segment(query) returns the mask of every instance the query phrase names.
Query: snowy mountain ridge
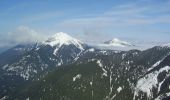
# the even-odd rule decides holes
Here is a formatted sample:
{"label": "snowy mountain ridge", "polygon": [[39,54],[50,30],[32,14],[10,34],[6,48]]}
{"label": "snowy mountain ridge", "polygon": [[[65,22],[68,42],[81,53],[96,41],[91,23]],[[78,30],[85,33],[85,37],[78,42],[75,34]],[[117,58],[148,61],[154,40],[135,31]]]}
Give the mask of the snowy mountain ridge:
{"label": "snowy mountain ridge", "polygon": [[83,50],[82,44],[84,44],[84,43],[70,36],[66,33],[62,32],[61,32],[54,34],[54,35],[44,42],[44,44],[47,44],[53,47],[53,46],[57,46],[56,45],[60,47],[63,45],[66,45],[73,44]]}
{"label": "snowy mountain ridge", "polygon": [[56,53],[59,49],[61,46],[66,45],[70,45],[71,44],[75,46],[81,50],[82,51],[85,49],[83,47],[84,43],[70,36],[66,33],[62,32],[61,32],[54,34],[54,35],[44,42],[43,43],[43,44],[48,45],[50,45],[52,47],[56,47],[53,54],[57,54]]}
{"label": "snowy mountain ridge", "polygon": [[125,47],[128,46],[135,46],[125,41],[119,40],[118,38],[114,38],[108,41],[106,41],[103,43],[111,46]]}

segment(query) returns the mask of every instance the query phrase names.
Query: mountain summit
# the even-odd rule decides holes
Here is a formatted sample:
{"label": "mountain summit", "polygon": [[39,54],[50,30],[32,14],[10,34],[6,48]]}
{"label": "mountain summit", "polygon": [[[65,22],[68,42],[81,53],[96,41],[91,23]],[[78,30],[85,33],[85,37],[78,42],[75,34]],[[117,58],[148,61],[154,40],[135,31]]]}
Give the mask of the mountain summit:
{"label": "mountain summit", "polygon": [[78,47],[82,49],[83,49],[82,44],[84,44],[84,43],[68,35],[67,33],[60,32],[55,34],[46,41],[45,40],[45,44],[47,44],[53,47],[53,46],[57,46],[61,47],[62,45],[66,45],[73,44]]}
{"label": "mountain summit", "polygon": [[127,42],[120,40],[116,38],[114,38],[108,41],[106,41],[103,43],[111,46],[125,47],[128,46],[135,46]]}
{"label": "mountain summit", "polygon": [[57,51],[63,46],[67,46],[71,45],[77,48],[82,51],[83,49],[84,51],[84,47],[85,43],[81,42],[81,41],[74,38],[68,35],[69,34],[61,32],[54,34],[54,35],[44,42],[43,44],[48,45],[54,48],[55,48],[54,53],[55,55]]}

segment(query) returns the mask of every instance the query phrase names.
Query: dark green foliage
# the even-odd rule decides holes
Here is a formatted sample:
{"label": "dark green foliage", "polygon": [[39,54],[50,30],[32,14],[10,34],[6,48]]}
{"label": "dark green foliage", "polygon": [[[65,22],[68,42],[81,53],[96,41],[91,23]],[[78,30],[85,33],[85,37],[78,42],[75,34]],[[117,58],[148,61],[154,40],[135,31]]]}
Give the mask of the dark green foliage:
{"label": "dark green foliage", "polygon": [[[23,89],[16,95],[14,95],[15,98],[24,99],[28,97],[32,100],[39,100],[40,98],[43,100],[60,100],[64,99],[69,100],[69,99],[74,100],[99,100],[107,95],[109,87],[109,82],[107,78],[101,78],[101,75],[102,71],[98,65],[94,62],[91,63],[90,63],[79,65],[73,65],[62,67],[61,67],[55,71],[49,74],[44,78],[37,82],[32,83],[32,85],[28,87]],[[74,81],[73,82],[73,77],[74,77],[78,74],[82,75],[81,76],[81,78]],[[93,83],[91,87],[90,82],[94,82]],[[94,94],[92,95],[92,90]]]}

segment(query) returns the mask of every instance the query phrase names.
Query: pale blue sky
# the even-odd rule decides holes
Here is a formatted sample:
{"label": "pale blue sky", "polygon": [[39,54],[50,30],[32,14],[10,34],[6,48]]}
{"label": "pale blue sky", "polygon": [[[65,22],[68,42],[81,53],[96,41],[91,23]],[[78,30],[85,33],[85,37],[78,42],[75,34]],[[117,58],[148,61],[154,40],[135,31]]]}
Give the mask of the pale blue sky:
{"label": "pale blue sky", "polygon": [[45,37],[49,36],[55,33],[60,31],[68,33],[84,41],[98,42],[102,41],[116,37],[127,40],[132,41],[141,40],[139,41],[162,42],[170,42],[170,0],[0,0],[0,47],[26,42],[40,40]]}

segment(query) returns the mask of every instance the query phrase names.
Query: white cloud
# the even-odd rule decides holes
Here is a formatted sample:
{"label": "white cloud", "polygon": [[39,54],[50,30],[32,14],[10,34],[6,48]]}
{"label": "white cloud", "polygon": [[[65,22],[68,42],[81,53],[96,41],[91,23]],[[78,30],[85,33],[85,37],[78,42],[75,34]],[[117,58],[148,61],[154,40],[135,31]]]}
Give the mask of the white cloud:
{"label": "white cloud", "polygon": [[32,43],[37,42],[44,41],[47,37],[46,35],[39,33],[32,29],[28,27],[24,26],[20,26],[13,32],[9,32],[1,38],[0,47],[10,46],[14,46],[18,44]]}
{"label": "white cloud", "polygon": [[15,32],[9,32],[10,37],[13,38],[14,38],[15,41],[19,43],[26,42],[24,43],[33,42],[38,42],[44,40],[46,38],[45,35],[41,34],[30,28],[25,26],[19,26]]}

